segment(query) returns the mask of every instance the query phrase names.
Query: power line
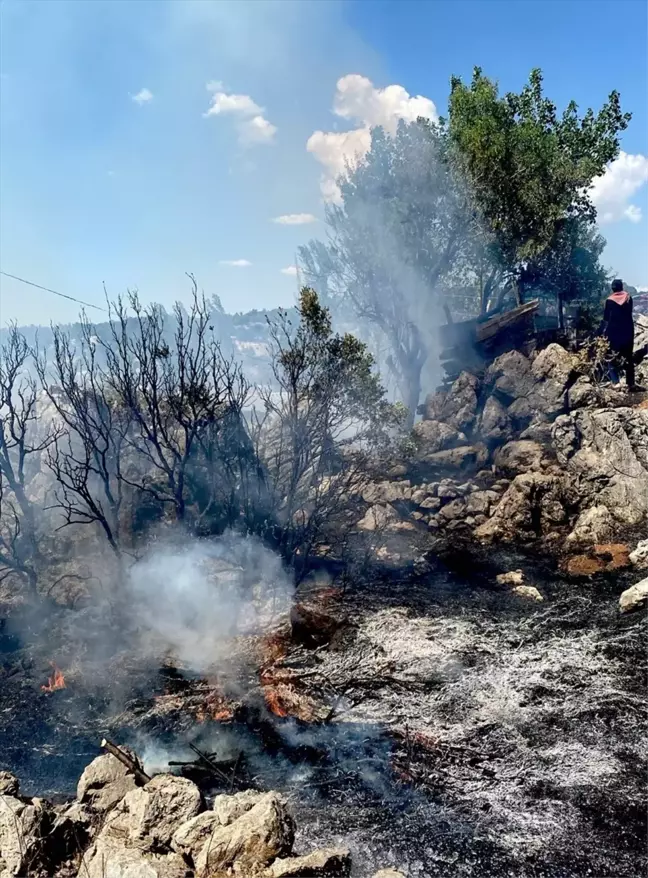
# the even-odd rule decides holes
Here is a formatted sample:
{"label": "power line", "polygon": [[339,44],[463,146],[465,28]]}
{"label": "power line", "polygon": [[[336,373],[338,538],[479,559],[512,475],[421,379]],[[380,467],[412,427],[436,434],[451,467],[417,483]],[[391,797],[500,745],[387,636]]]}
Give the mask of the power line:
{"label": "power line", "polygon": [[6,272],[0,270],[0,275],[10,278],[31,286],[54,294],[58,296],[78,303],[87,307],[90,307],[108,313],[107,309],[92,303],[88,303],[68,295],[59,292]]}

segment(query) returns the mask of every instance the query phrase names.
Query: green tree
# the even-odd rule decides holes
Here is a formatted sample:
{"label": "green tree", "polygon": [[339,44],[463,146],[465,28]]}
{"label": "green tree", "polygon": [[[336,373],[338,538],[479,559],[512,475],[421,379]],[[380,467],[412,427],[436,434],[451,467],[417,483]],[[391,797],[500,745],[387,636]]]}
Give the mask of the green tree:
{"label": "green tree", "polygon": [[[575,233],[568,226],[570,220],[594,221],[596,213],[588,193],[593,179],[604,172],[607,163],[619,154],[619,133],[627,127],[631,115],[621,111],[619,95],[614,90],[597,115],[590,109],[580,118],[576,103],[572,101],[561,116],[551,101],[544,96],[541,70],[535,69],[521,92],[500,96],[497,85],[476,68],[469,86],[457,78],[452,78],[449,105],[448,135],[454,164],[465,177],[472,195],[478,224],[473,246],[473,259],[481,285],[481,307],[483,312],[497,305],[509,289],[520,303],[524,299],[528,278],[537,282],[538,271],[552,250],[564,251],[565,240]],[[556,259],[547,261],[555,267]]]}

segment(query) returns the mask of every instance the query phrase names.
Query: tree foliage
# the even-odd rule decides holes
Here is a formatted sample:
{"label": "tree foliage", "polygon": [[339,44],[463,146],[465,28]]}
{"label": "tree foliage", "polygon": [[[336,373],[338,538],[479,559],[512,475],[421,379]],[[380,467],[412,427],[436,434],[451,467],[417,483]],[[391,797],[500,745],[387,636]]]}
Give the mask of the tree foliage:
{"label": "tree foliage", "polygon": [[328,242],[312,242],[298,254],[306,278],[332,303],[341,303],[380,330],[390,344],[388,364],[398,379],[402,398],[413,415],[420,394],[421,372],[434,340],[432,328],[441,324],[440,305],[451,305],[450,290],[472,288],[477,314],[499,309],[508,296],[519,303],[531,292],[554,296],[560,314],[564,302],[598,295],[603,272],[600,263],[601,244],[593,226],[595,211],[589,195],[591,183],[619,153],[619,134],[627,127],[630,116],[622,112],[618,93],[613,91],[598,113],[588,109],[581,117],[573,100],[561,114],[543,92],[542,72],[534,69],[521,92],[500,95],[497,85],[477,68],[469,85],[452,78],[448,118],[435,125],[423,119],[407,124],[401,122],[393,138],[379,128],[372,131],[371,149],[339,182],[343,203],[327,208]]}
{"label": "tree foliage", "polygon": [[613,91],[597,115],[591,108],[581,118],[573,100],[560,116],[556,107],[544,94],[541,70],[534,69],[521,92],[500,96],[497,85],[476,68],[469,86],[456,77],[451,80],[448,127],[453,160],[468,183],[477,215],[476,256],[488,263],[491,281],[484,298],[486,307],[500,283],[512,282],[521,302],[529,275],[537,277],[551,250],[564,250],[565,242],[584,233],[580,230],[595,219],[595,210],[588,193],[591,183],[619,153],[619,133],[627,127],[631,115],[622,113],[618,93]]}

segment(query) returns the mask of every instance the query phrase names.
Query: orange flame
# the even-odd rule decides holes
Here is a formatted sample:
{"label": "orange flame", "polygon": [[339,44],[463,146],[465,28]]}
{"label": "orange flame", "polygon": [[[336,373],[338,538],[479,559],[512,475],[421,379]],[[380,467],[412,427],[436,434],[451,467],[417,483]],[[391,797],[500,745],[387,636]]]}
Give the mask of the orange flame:
{"label": "orange flame", "polygon": [[66,688],[65,678],[63,672],[58,668],[54,662],[50,662],[50,664],[53,669],[53,675],[48,678],[48,683],[41,686],[41,690],[45,692],[53,692],[59,689]]}

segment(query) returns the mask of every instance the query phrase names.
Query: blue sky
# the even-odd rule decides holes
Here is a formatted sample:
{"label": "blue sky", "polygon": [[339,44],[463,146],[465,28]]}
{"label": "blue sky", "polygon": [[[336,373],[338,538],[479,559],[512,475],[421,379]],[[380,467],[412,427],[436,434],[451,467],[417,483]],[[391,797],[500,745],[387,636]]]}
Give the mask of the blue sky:
{"label": "blue sky", "polygon": [[[520,89],[533,66],[543,67],[547,94],[561,106],[574,97],[582,108],[599,106],[614,87],[634,117],[622,140],[623,157],[602,182],[597,193],[607,239],[606,264],[631,283],[647,287],[648,173],[647,7],[643,0],[465,0],[426,2],[230,0],[106,0],[2,0],[1,15],[0,268],[81,299],[102,304],[104,281],[111,296],[136,287],[144,299],[169,304],[188,295],[186,272],[193,272],[207,294],[218,293],[228,311],[293,303],[298,279],[285,271],[293,264],[297,246],[323,233],[323,192],[331,198],[331,177],[349,150],[361,150],[368,124],[384,120],[385,124],[424,108],[444,114],[451,74],[468,77],[477,63],[505,89]],[[78,306],[1,277],[0,322],[44,323],[75,319]]]}

